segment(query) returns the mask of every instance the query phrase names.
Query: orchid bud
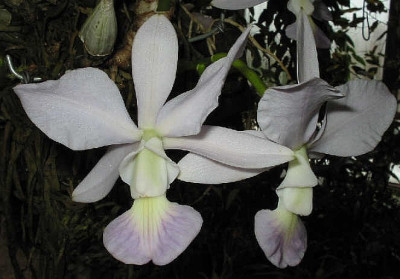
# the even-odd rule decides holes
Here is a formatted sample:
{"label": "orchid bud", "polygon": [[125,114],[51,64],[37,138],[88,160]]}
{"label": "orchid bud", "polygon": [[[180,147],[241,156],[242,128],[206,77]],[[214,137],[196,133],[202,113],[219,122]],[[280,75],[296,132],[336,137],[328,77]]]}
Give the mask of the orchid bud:
{"label": "orchid bud", "polygon": [[95,56],[105,56],[111,53],[116,39],[117,33],[117,22],[115,13],[114,8],[114,0],[101,0],[97,5],[94,10],[92,14],[88,17],[79,33],[80,38],[84,44],[86,49],[90,55]]}

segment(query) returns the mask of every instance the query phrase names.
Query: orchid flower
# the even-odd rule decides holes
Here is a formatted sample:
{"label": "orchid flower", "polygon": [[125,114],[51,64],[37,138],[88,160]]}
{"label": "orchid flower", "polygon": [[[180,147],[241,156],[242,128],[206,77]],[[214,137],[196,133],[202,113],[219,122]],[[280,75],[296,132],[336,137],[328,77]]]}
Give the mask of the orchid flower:
{"label": "orchid flower", "polygon": [[[132,48],[132,73],[138,105],[138,127],[130,118],[117,87],[103,71],[91,67],[70,71],[56,81],[47,81],[40,84],[17,85],[14,89],[30,119],[50,138],[74,150],[81,150],[106,146],[110,146],[107,152],[73,192],[72,199],[78,202],[95,202],[107,195],[119,177],[130,186],[131,196],[135,200],[131,209],[115,219],[104,229],[103,240],[105,247],[116,259],[129,264],[145,264],[151,260],[158,265],[164,265],[175,259],[190,243],[198,233],[203,222],[199,213],[191,207],[169,202],[166,197],[166,190],[179,173],[179,167],[166,156],[165,149],[194,150],[207,158],[220,160],[231,166],[243,166],[248,163],[252,166],[265,168],[291,160],[294,153],[289,149],[254,136],[219,127],[202,126],[207,116],[218,105],[218,98],[231,63],[242,54],[249,27],[239,38],[226,57],[221,59],[207,67],[195,88],[165,102],[174,84],[178,57],[178,40],[172,24],[162,15],[154,15],[137,31]],[[242,157],[250,158],[247,163]]]}
{"label": "orchid flower", "polygon": [[[285,86],[273,88],[266,91],[258,106],[257,120],[265,136],[274,141],[290,148],[295,152],[296,159],[290,162],[288,168],[286,176],[276,191],[279,198],[277,209],[273,210],[260,210],[255,217],[255,231],[256,237],[267,258],[278,267],[282,267],[297,265],[303,257],[307,246],[307,236],[306,229],[297,215],[309,215],[312,210],[313,187],[317,185],[318,181],[309,164],[308,155],[325,154],[340,156],[357,156],[373,150],[392,121],[396,110],[396,100],[383,83],[375,81],[355,80],[335,89],[319,78],[318,62],[315,43],[310,22],[307,15],[310,10],[309,2],[305,0],[298,8],[297,21],[298,85]],[[328,102],[322,128],[317,129],[319,111],[325,102]]]}
{"label": "orchid flower", "polygon": [[[303,257],[307,246],[307,235],[305,227],[298,215],[309,215],[312,210],[313,187],[317,185],[318,181],[310,166],[308,156],[318,154],[326,154],[340,156],[356,156],[371,151],[380,140],[382,135],[392,122],[396,109],[396,100],[382,83],[375,81],[352,81],[335,89],[319,78],[318,62],[314,37],[306,11],[306,7],[302,7],[298,15],[297,33],[298,75],[299,84],[272,88],[266,91],[259,104],[257,118],[262,131],[245,132],[269,139],[292,149],[295,154],[295,159],[290,161],[285,178],[277,189],[279,200],[276,210],[260,210],[255,217],[255,235],[260,246],[269,260],[279,268],[297,265]],[[178,178],[187,181],[202,183],[223,183],[235,181],[256,175],[265,170],[250,168],[233,168],[195,154],[189,153],[178,164],[181,171]],[[326,115],[321,128],[317,128],[319,112],[323,104],[328,101]],[[196,171],[202,174],[197,176],[193,175]]]}

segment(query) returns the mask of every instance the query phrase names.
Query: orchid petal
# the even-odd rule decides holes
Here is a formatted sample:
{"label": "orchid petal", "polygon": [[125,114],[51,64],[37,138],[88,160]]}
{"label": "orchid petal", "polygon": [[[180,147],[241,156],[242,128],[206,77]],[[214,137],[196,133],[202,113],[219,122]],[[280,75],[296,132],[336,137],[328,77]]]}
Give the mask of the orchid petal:
{"label": "orchid petal", "polygon": [[255,234],[258,242],[265,255],[271,263],[280,268],[284,268],[288,266],[295,266],[300,263],[304,255],[307,245],[307,235],[305,227],[299,217],[283,208],[278,208],[272,211],[270,210],[260,210],[255,216]]}
{"label": "orchid petal", "polygon": [[95,148],[107,145],[128,143],[132,143],[140,139],[141,133],[131,119],[126,109],[117,87],[103,71],[93,68],[83,68],[67,72],[58,80],[52,80],[37,84],[24,84],[16,86],[14,90],[21,100],[22,105],[32,122],[50,138],[74,150],[81,150]]}
{"label": "orchid petal", "polygon": [[283,207],[287,210],[295,214],[303,216],[307,216],[311,214],[313,206],[313,187],[285,187],[287,188],[278,189],[276,191],[279,198],[279,202],[282,203],[278,206]]}
{"label": "orchid petal", "polygon": [[267,1],[268,0],[213,0],[211,3],[213,6],[221,9],[234,10],[244,9],[247,8],[252,7]]}
{"label": "orchid petal", "polygon": [[206,184],[215,184],[228,183],[243,180],[257,175],[265,171],[269,170],[269,168],[253,169],[238,168],[223,164],[218,162],[201,156],[193,153],[189,153],[178,162],[178,164],[180,171],[178,178],[180,180],[188,182]]}
{"label": "orchid petal", "polygon": [[256,136],[221,127],[207,126],[205,124],[199,134],[195,136],[184,137],[180,138],[163,138],[164,148],[169,149],[180,149],[190,151],[197,154],[230,166],[251,169],[260,168],[264,168],[284,163],[293,159],[293,152],[285,147]]}
{"label": "orchid petal", "polygon": [[178,43],[176,33],[170,21],[163,15],[158,14],[149,18],[141,27],[135,36],[132,48],[132,71],[138,106],[138,116],[139,126],[143,129],[153,128],[159,111],[165,102],[172,88],[175,79],[178,56]]}
{"label": "orchid petal", "polygon": [[96,165],[77,187],[72,194],[72,199],[76,202],[82,202],[84,203],[95,202],[105,197],[111,190],[119,176],[118,167],[123,159],[130,151],[135,149],[138,144],[130,144],[128,145],[118,145],[109,148],[107,152],[99,161]]}
{"label": "orchid petal", "polygon": [[357,156],[373,150],[380,140],[383,134],[390,125],[396,112],[397,102],[395,98],[382,82],[368,80],[355,80],[337,88],[346,95],[344,99],[327,102],[327,113],[326,128],[320,139],[313,143],[309,148],[310,151],[338,156]]}
{"label": "orchid petal", "polygon": [[[321,29],[317,26],[311,20],[310,23],[313,31],[315,42],[317,48],[325,49],[329,49],[331,45],[331,41],[330,40]],[[285,32],[287,37],[293,40],[297,40],[297,20],[295,23],[291,24],[286,27]]]}
{"label": "orchid petal", "polygon": [[250,26],[242,34],[230,50],[227,56],[213,63],[206,68],[195,88],[178,96],[166,103],[159,113],[156,130],[164,136],[175,137],[194,135],[199,132],[203,123],[207,117],[218,105],[218,99],[226,77],[233,61],[242,55],[245,45],[246,39],[250,30]]}
{"label": "orchid petal", "polygon": [[284,179],[281,183],[277,189],[280,189],[288,187],[297,187],[301,188],[306,187],[313,187],[318,185],[318,180],[311,168],[305,147],[304,147],[294,152],[296,159],[289,162],[288,170]]}
{"label": "orchid petal", "polygon": [[316,130],[319,111],[325,101],[342,97],[337,90],[321,79],[315,78],[302,84],[276,87],[267,90],[258,105],[257,120],[264,134],[270,139],[278,143],[291,148],[296,149],[308,142]]}
{"label": "orchid petal", "polygon": [[106,248],[115,258],[127,264],[133,264],[142,265],[152,260],[155,265],[164,265],[170,263],[184,251],[199,232],[202,225],[202,219],[199,213],[191,207],[169,202],[164,195],[159,197],[147,198],[142,198],[135,200],[132,208],[114,220],[105,228],[103,236],[103,241]]}
{"label": "orchid petal", "polygon": [[163,195],[168,188],[170,183],[175,179],[179,172],[179,168],[166,155],[163,149],[161,140],[155,137],[143,144],[140,146],[142,147],[127,155],[122,161],[119,168],[120,176],[123,181],[131,186],[131,192],[132,198],[149,197],[153,197]]}
{"label": "orchid petal", "polygon": [[320,76],[316,45],[313,31],[312,30],[310,22],[306,14],[303,10],[299,15],[297,22],[298,26],[297,31],[297,69],[298,81],[299,83],[307,81]]}

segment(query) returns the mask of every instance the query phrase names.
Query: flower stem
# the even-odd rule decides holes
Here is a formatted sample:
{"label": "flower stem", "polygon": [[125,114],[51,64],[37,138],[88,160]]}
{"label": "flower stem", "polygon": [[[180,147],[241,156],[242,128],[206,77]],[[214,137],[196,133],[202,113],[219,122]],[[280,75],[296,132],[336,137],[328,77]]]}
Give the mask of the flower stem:
{"label": "flower stem", "polygon": [[[254,87],[259,95],[262,97],[267,88],[266,84],[263,81],[257,74],[257,73],[247,66],[246,63],[241,60],[238,59],[233,62],[232,66],[241,72]],[[211,57],[211,61],[214,62],[224,57],[226,57],[227,53],[217,53]]]}

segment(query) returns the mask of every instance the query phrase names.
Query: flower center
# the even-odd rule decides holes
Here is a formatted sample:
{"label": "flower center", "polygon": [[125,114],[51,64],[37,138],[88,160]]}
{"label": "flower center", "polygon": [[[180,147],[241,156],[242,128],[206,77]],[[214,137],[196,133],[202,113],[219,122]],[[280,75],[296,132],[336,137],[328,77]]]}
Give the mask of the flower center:
{"label": "flower center", "polygon": [[156,130],[150,129],[148,129],[143,131],[142,139],[145,141],[149,141],[151,138],[156,137],[160,139],[161,139],[161,137]]}

